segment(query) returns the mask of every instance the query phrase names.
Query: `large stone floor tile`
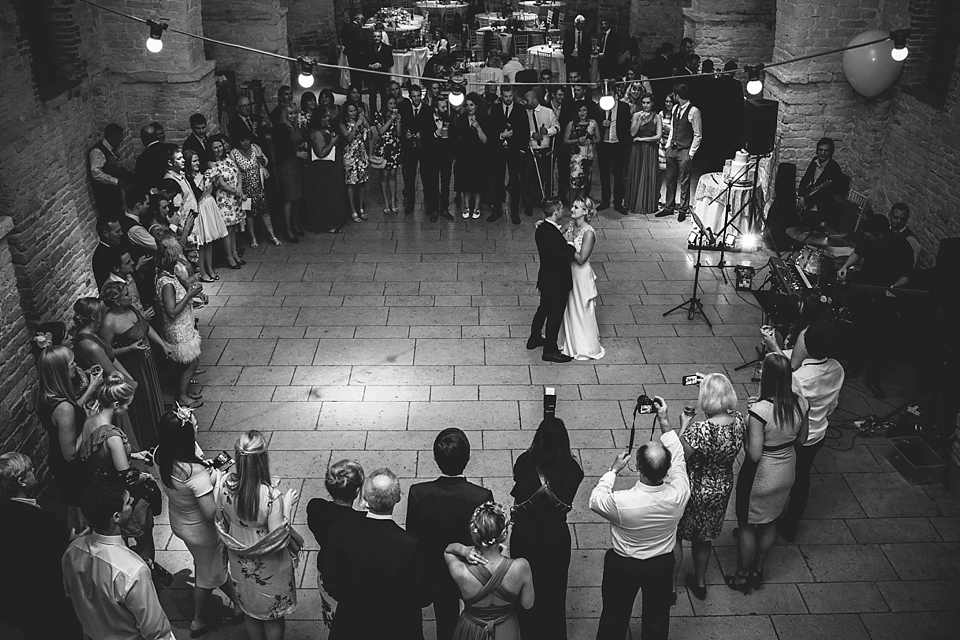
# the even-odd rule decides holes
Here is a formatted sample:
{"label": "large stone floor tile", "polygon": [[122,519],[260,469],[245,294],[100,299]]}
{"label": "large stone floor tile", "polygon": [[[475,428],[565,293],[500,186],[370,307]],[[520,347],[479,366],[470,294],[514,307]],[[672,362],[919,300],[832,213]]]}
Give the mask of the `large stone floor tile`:
{"label": "large stone floor tile", "polygon": [[960,581],[955,579],[944,580],[901,581],[879,582],[877,586],[892,611],[957,611],[960,601]]}
{"label": "large stone floor tile", "polygon": [[960,543],[903,543],[901,544],[885,544],[881,545],[882,550],[902,580],[943,580],[956,578],[960,573]]}
{"label": "large stone floor tile", "polygon": [[858,543],[895,543],[918,542],[940,542],[940,536],[927,518],[869,518],[867,519],[851,519],[847,524]]}
{"label": "large stone floor tile", "polygon": [[796,585],[767,583],[760,589],[746,595],[728,588],[724,584],[709,587],[707,600],[701,601],[695,598],[692,601],[695,614],[699,616],[732,615],[767,615],[775,613],[806,613],[807,609]]}
{"label": "large stone floor tile", "polygon": [[845,640],[870,640],[870,636],[858,616],[853,614],[814,614],[812,615],[772,615],[771,619],[776,630],[776,637],[780,640],[836,640],[841,638]]}
{"label": "large stone floor tile", "polygon": [[365,448],[367,437],[367,432],[357,431],[275,431],[269,443],[270,451],[349,450],[361,450]]}
{"label": "large stone floor tile", "polygon": [[437,433],[443,429],[454,425],[465,430],[507,430],[519,428],[520,415],[517,401],[480,401],[476,402],[445,402],[441,403],[419,402],[410,402],[409,430],[425,430]]}
{"label": "large stone floor tile", "polygon": [[901,640],[905,638],[921,638],[925,640],[953,640],[956,636],[956,632],[960,623],[960,612],[956,611],[945,612],[901,613],[886,613],[862,614],[861,618],[870,635],[871,640]]}
{"label": "large stone floor tile", "polygon": [[845,613],[882,612],[890,610],[874,582],[843,582],[836,583],[797,584],[799,589],[808,608],[811,613]]}
{"label": "large stone floor tile", "polygon": [[[388,309],[383,307],[301,307],[294,323],[299,326],[320,327],[338,327],[362,325],[376,325],[381,326],[387,324]],[[322,336],[313,336],[308,332],[307,337],[324,337]]]}
{"label": "large stone floor tile", "polygon": [[911,485],[897,473],[870,473],[858,474],[850,473],[843,476],[869,517],[899,517],[940,515],[936,505],[920,487]]}
{"label": "large stone floor tile", "polygon": [[695,364],[703,362],[734,362],[742,358],[730,338],[722,337],[712,338],[688,338],[681,340],[662,338],[649,338],[642,341],[643,350],[648,362],[654,364],[669,363],[688,363]]}
{"label": "large stone floor tile", "polygon": [[324,402],[317,427],[322,430],[405,430],[407,426],[407,419],[408,403],[404,402]]}
{"label": "large stone floor tile", "polygon": [[257,402],[239,402],[235,403],[226,403],[221,407],[213,426],[214,430],[223,431],[244,431],[252,429],[263,431],[304,430],[313,430],[317,428],[317,419],[320,413],[320,403],[311,402],[291,403]]}
{"label": "large stone floor tile", "polygon": [[270,451],[270,473],[283,479],[292,478],[324,478],[330,461],[330,452],[318,450],[306,450],[302,451]]}
{"label": "large stone floor tile", "polygon": [[484,363],[484,339],[437,339],[417,338],[416,345],[414,363],[418,365],[480,365]]}
{"label": "large stone floor tile", "polygon": [[[617,430],[626,428],[619,403],[614,401],[594,400],[566,401],[558,396],[556,416],[562,419],[568,429],[587,430],[599,429],[604,430]],[[529,401],[520,402],[520,412],[523,429],[536,429],[543,417],[543,402]]]}
{"label": "large stone floor tile", "polygon": [[376,469],[384,467],[390,468],[398,477],[407,478],[417,477],[416,471],[417,465],[417,451],[368,450],[347,450],[343,451],[332,451],[330,458],[331,462],[347,458],[359,462],[367,475]]}
{"label": "large stone floor tile", "polygon": [[[814,578],[803,556],[798,548],[794,546],[775,545],[771,550],[764,567],[765,583],[802,583],[813,582]],[[715,547],[715,553],[725,574],[734,574],[736,569],[737,550],[735,546],[719,546]]]}
{"label": "large stone floor tile", "polygon": [[[672,617],[670,632],[672,638],[688,638],[700,640],[769,640],[776,637],[774,629],[769,617],[765,615],[759,616],[732,616],[728,615],[714,616],[698,616],[692,617]],[[633,638],[640,638],[639,620],[632,620],[631,625],[631,633]],[[743,598],[741,594],[733,593]]]}
{"label": "large stone floor tile", "polygon": [[325,385],[331,385],[335,386],[346,385],[350,382],[350,378],[351,370],[349,366],[322,365],[324,366],[297,366],[292,383],[294,385],[308,385],[312,386]]}
{"label": "large stone floor tile", "polygon": [[392,325],[477,325],[479,321],[479,309],[475,307],[395,307],[390,309],[390,313],[387,324]]}
{"label": "large stone floor tile", "polygon": [[268,325],[276,326],[285,325],[294,325],[299,312],[297,308],[276,306],[272,307],[245,306],[243,307],[222,307],[218,308],[211,322],[218,326],[243,325],[263,326]]}
{"label": "large stone floor tile", "polygon": [[854,582],[868,580],[892,580],[896,574],[878,545],[802,545],[800,548],[816,581],[821,582]]}
{"label": "large stone floor tile", "polygon": [[313,365],[398,365],[413,364],[415,341],[408,339],[320,339]]}
{"label": "large stone floor tile", "polygon": [[844,478],[839,474],[811,474],[810,498],[803,519],[844,518],[866,517],[866,515]]}
{"label": "large stone floor tile", "polygon": [[231,338],[227,343],[217,363],[222,366],[237,365],[268,365],[276,346],[276,340],[268,339],[245,339]]}

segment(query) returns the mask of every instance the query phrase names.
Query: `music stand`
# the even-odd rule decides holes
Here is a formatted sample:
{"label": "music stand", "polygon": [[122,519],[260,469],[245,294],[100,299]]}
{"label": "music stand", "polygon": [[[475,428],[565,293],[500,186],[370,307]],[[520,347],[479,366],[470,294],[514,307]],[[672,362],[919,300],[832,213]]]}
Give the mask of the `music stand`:
{"label": "music stand", "polygon": [[[759,163],[762,157],[758,155],[754,163],[754,175],[750,198],[739,209],[734,215],[730,215],[731,206],[730,199],[733,187],[737,184],[738,179],[745,175],[750,165],[745,165],[741,172],[731,180],[724,192],[725,197],[724,216],[724,224],[717,233],[720,250],[720,259],[716,265],[706,265],[707,268],[720,269],[725,284],[729,284],[725,270],[728,266],[725,261],[726,242],[725,237],[727,229],[750,205],[755,203],[755,197],[759,167]],[[718,195],[711,203],[716,201],[720,196]]]}
{"label": "music stand", "polygon": [[[690,298],[662,314],[664,317],[680,309],[686,309],[688,320],[692,320],[696,313],[701,314],[708,327],[712,329],[712,324],[705,314],[702,303],[698,296],[699,280],[699,273],[702,266],[701,260],[703,243],[698,243],[697,258],[695,265],[695,275],[692,294]],[[696,213],[691,210],[691,216],[702,232],[705,232],[704,226]]]}

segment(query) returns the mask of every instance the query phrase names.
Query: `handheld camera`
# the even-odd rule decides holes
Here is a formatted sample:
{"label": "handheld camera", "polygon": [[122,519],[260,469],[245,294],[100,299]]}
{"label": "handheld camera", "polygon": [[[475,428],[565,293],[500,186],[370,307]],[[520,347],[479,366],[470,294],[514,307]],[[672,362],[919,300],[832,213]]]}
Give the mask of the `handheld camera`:
{"label": "handheld camera", "polygon": [[543,412],[544,419],[555,416],[557,400],[556,392],[554,387],[545,387],[544,391],[543,406],[544,407]]}
{"label": "handheld camera", "polygon": [[637,399],[637,402],[634,413],[637,414],[652,414],[656,413],[656,409],[654,400],[645,394],[641,394]]}

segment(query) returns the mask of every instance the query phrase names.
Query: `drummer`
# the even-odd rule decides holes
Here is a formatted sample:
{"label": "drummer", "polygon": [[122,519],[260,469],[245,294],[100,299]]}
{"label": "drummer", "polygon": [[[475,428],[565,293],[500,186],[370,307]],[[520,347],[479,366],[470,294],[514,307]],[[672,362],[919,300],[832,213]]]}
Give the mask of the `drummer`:
{"label": "drummer", "polygon": [[838,272],[840,279],[846,279],[851,273],[851,268],[862,263],[861,267],[855,276],[851,276],[851,280],[858,284],[887,287],[887,297],[894,297],[894,290],[908,286],[913,270],[914,260],[913,250],[907,240],[900,234],[891,233],[889,223],[886,217],[880,214],[872,214],[862,224],[863,238]]}

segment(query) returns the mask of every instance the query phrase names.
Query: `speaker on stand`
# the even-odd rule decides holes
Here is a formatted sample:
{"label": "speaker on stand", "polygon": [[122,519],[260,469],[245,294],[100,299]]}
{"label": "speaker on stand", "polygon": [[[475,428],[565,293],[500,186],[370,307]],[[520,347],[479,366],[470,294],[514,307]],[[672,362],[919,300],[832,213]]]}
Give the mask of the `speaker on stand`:
{"label": "speaker on stand", "polygon": [[746,99],[744,106],[744,133],[743,148],[751,155],[765,156],[773,152],[776,137],[778,110],[779,105],[777,101],[759,98]]}

